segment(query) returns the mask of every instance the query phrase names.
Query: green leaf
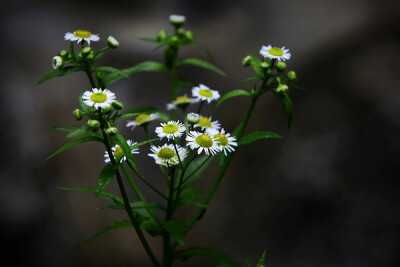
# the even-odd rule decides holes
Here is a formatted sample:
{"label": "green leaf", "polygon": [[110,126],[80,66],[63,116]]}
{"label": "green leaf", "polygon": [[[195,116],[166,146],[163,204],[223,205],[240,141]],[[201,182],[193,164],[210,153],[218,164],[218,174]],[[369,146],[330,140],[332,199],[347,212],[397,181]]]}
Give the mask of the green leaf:
{"label": "green leaf", "polygon": [[53,129],[59,131],[72,132],[76,130],[81,128],[83,126],[73,125],[64,125],[60,126],[56,126],[50,127]]}
{"label": "green leaf", "polygon": [[242,95],[245,96],[251,96],[252,94],[244,90],[240,89],[236,89],[227,93],[221,97],[218,101],[215,106],[215,109],[223,102],[228,99],[233,97]]}
{"label": "green leaf", "polygon": [[288,117],[288,128],[290,128],[293,116],[293,104],[289,96],[286,92],[282,92],[280,93],[275,93],[275,95],[279,98],[283,105],[286,113]]}
{"label": "green leaf", "polygon": [[189,58],[179,62],[179,65],[185,65],[183,64],[192,65],[206,69],[207,69],[216,73],[223,76],[226,76],[226,73],[221,70],[212,64],[200,59],[193,58]]}
{"label": "green leaf", "polygon": [[185,261],[194,256],[197,256],[208,259],[214,262],[219,265],[224,266],[234,267],[238,267],[241,265],[232,259],[226,254],[222,253],[210,248],[198,247],[194,247],[182,250],[177,250],[174,257],[181,261]]}
{"label": "green leaf", "polygon": [[183,190],[182,190],[180,194],[179,201],[180,205],[193,205],[199,207],[205,208],[207,206],[202,203],[194,200],[196,198],[202,195],[204,193],[199,190],[195,189],[191,187],[188,187]]}
{"label": "green leaf", "polygon": [[266,257],[266,253],[267,255],[266,251],[264,251],[261,257],[260,258],[260,259],[257,264],[256,267],[263,267],[264,265],[264,264]]}
{"label": "green leaf", "polygon": [[154,219],[150,218],[149,219],[142,221],[140,224],[141,229],[146,230],[150,235],[154,237],[162,234],[162,230],[159,226],[155,221]]}
{"label": "green leaf", "polygon": [[253,80],[257,80],[260,78],[257,76],[253,76],[255,77],[250,77],[243,80],[243,82],[252,81]]}
{"label": "green leaf", "polygon": [[260,67],[261,61],[259,58],[253,55],[248,55],[251,59],[250,63],[258,77],[263,80],[265,78],[265,74],[263,69]]}
{"label": "green leaf", "polygon": [[243,145],[248,144],[260,139],[273,138],[283,138],[282,136],[277,133],[268,131],[255,131],[246,135],[241,138],[240,139],[238,143],[239,145]]}
{"label": "green leaf", "polygon": [[124,78],[129,78],[129,76],[124,73],[120,70],[113,67],[107,66],[101,66],[94,69],[95,72],[103,71],[113,73],[115,73],[119,75],[124,76]]}
{"label": "green leaf", "polygon": [[62,76],[66,74],[83,70],[81,67],[77,67],[69,66],[67,67],[63,67],[65,68],[55,70],[45,76],[41,79],[39,80],[38,84],[40,84],[44,82],[53,78]]}
{"label": "green leaf", "polygon": [[178,92],[181,89],[187,86],[192,85],[193,85],[193,82],[187,80],[181,79],[177,80],[176,79],[172,85],[172,89],[174,92]]}
{"label": "green leaf", "polygon": [[102,230],[96,233],[78,244],[78,248],[80,248],[96,238],[108,232],[120,229],[132,228],[132,224],[131,221],[127,220],[124,221],[118,222],[114,222],[114,225],[106,227]]}
{"label": "green leaf", "polygon": [[174,219],[164,222],[163,226],[166,231],[168,231],[178,244],[183,245],[184,245],[184,240],[185,226],[183,221],[179,219],[175,218]]}
{"label": "green leaf", "polygon": [[106,86],[117,81],[130,75],[136,73],[150,71],[156,71],[167,72],[168,70],[164,64],[154,61],[145,61],[137,64],[131,67],[125,69],[121,69],[119,73],[114,72],[109,74],[103,78],[103,82],[104,86]]}
{"label": "green leaf", "polygon": [[156,43],[157,41],[157,39],[152,37],[142,37],[139,39],[144,41]]}
{"label": "green leaf", "polygon": [[135,162],[132,155],[132,150],[130,146],[127,143],[123,136],[117,133],[114,137],[117,141],[119,146],[122,150],[126,159],[134,163]]}
{"label": "green leaf", "polygon": [[[102,197],[116,204],[116,205],[120,205],[124,206],[124,202],[123,202],[122,198],[119,197],[113,194],[105,192],[101,192],[100,195]],[[87,188],[80,188],[62,187],[58,187],[58,189],[70,191],[71,191],[89,192],[95,194],[97,193],[97,189]]]}
{"label": "green leaf", "polygon": [[101,134],[98,133],[93,131],[86,125],[85,125],[75,130],[70,132],[70,133],[65,136],[68,138],[70,138],[82,135],[85,136],[96,136],[100,138],[101,138]]}
{"label": "green leaf", "polygon": [[104,167],[100,173],[98,180],[98,182],[96,196],[97,197],[101,194],[104,189],[108,184],[110,181],[114,176],[115,175],[118,168],[118,165],[109,164],[105,166]]}
{"label": "green leaf", "polygon": [[92,141],[96,141],[102,143],[103,143],[103,139],[97,136],[85,136],[78,139],[72,141],[66,144],[60,148],[52,154],[45,159],[45,161],[46,161],[58,154],[62,152],[79,144],[86,142]]}
{"label": "green leaf", "polygon": [[200,178],[202,173],[207,167],[211,162],[212,157],[204,155],[202,157],[192,161],[188,166],[185,172],[185,174],[183,178],[183,186],[185,186]]}

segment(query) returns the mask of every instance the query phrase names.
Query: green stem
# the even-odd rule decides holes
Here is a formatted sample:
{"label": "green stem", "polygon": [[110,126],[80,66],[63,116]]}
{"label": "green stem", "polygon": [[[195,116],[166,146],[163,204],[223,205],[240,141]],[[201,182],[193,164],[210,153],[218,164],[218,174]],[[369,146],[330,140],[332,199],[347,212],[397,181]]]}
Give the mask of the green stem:
{"label": "green stem", "polygon": [[[167,267],[171,266],[172,262],[172,253],[171,240],[170,233],[164,229],[162,233],[163,235],[163,267]],[[174,185],[174,172],[173,168],[175,167],[170,167],[167,162],[167,165],[169,173],[169,178],[170,176],[169,182],[168,199],[167,210],[165,218],[165,222],[169,221],[171,219],[172,215],[173,196],[174,190],[173,191]]]}
{"label": "green stem", "polygon": [[[125,209],[140,240],[147,254],[152,262],[154,266],[160,266],[151,249],[142,231],[141,231],[139,223],[130,206],[130,203],[123,183],[121,175],[117,168],[116,176],[119,187],[123,200]],[[113,153],[109,142],[108,137],[105,132],[102,126],[101,130],[103,137],[105,146],[112,164],[114,165],[118,164],[115,161]],[[102,121],[101,109],[99,108],[100,117],[100,121]]]}

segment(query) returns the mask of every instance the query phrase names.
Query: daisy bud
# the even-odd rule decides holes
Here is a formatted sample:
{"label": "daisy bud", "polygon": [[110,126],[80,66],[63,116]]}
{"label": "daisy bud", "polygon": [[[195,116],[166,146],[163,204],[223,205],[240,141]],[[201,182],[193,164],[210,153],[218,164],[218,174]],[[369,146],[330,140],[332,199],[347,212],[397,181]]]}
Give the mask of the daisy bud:
{"label": "daisy bud", "polygon": [[268,69],[270,66],[270,64],[268,62],[264,61],[260,63],[260,67],[264,69]]}
{"label": "daisy bud", "polygon": [[286,63],[285,63],[281,61],[282,62],[278,62],[276,65],[276,67],[279,72],[283,72],[286,68]]}
{"label": "daisy bud", "polygon": [[75,109],[73,112],[73,114],[76,120],[79,121],[81,120],[83,116],[83,112],[79,109]]}
{"label": "daisy bud", "polygon": [[198,123],[200,119],[200,118],[199,114],[195,113],[191,113],[187,114],[187,119],[189,123],[194,124]]}
{"label": "daisy bud", "polygon": [[178,34],[176,35],[183,36],[185,35],[185,30],[181,28],[180,28],[178,29],[177,29],[176,33]]}
{"label": "daisy bud", "polygon": [[291,81],[295,80],[297,77],[296,72],[292,71],[289,71],[287,74],[288,79]]}
{"label": "daisy bud", "polygon": [[81,51],[83,55],[87,55],[92,51],[91,47],[87,46],[83,47]]}
{"label": "daisy bud", "polygon": [[94,52],[93,51],[89,51],[91,52],[87,55],[87,59],[93,59],[94,57]]}
{"label": "daisy bud", "polygon": [[93,130],[97,130],[100,126],[100,122],[97,120],[88,120],[87,125]]}
{"label": "daisy bud", "polygon": [[284,92],[288,90],[288,86],[285,84],[281,84],[277,87],[276,91],[279,92]]}
{"label": "daisy bud", "polygon": [[163,29],[159,31],[157,35],[157,41],[162,41],[166,39],[167,38],[167,34],[165,30]]}
{"label": "daisy bud", "polygon": [[112,136],[116,134],[117,132],[118,134],[118,131],[116,127],[110,127],[108,128],[107,128],[105,132],[107,133],[105,134]]}
{"label": "daisy bud", "polygon": [[60,51],[59,55],[64,58],[64,57],[68,57],[68,51],[67,50],[64,50]]}
{"label": "daisy bud", "polygon": [[63,64],[63,59],[59,56],[54,56],[52,61],[52,65],[54,69],[58,69],[62,68]]}
{"label": "daisy bud", "polygon": [[249,56],[245,56],[247,57],[243,58],[242,63],[243,66],[246,67],[250,66],[251,64],[251,57]]}
{"label": "daisy bud", "polygon": [[114,101],[113,103],[112,101],[112,106],[117,110],[121,110],[123,108],[123,104],[122,103],[118,101]]}
{"label": "daisy bud", "polygon": [[107,44],[110,48],[114,48],[114,49],[119,47],[119,43],[113,36],[109,36],[107,40]]}
{"label": "daisy bud", "polygon": [[194,36],[192,32],[190,31],[186,31],[185,34],[186,39],[190,42],[192,42],[194,40]]}

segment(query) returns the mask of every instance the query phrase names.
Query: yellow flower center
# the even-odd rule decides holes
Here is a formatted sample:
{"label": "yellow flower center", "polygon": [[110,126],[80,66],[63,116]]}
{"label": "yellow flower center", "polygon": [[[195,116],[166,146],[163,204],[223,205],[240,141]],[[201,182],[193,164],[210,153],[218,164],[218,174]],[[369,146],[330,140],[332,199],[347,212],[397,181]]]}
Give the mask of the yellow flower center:
{"label": "yellow flower center", "polygon": [[160,149],[158,153],[157,154],[158,157],[165,160],[172,159],[176,155],[175,151],[174,151],[171,149],[167,147]]}
{"label": "yellow flower center", "polygon": [[212,124],[210,120],[206,117],[201,117],[198,123],[197,124],[198,126],[206,128],[211,128],[212,126]]}
{"label": "yellow flower center", "polygon": [[122,150],[118,145],[113,153],[115,159],[116,158],[117,158],[123,155],[123,151]]}
{"label": "yellow flower center", "polygon": [[281,56],[285,53],[284,52],[282,49],[275,47],[272,48],[267,51],[272,55],[275,56]]}
{"label": "yellow flower center", "polygon": [[181,96],[179,96],[176,98],[176,102],[177,104],[184,103],[190,103],[190,98],[189,98],[185,95]]}
{"label": "yellow flower center", "polygon": [[163,127],[163,132],[167,134],[172,134],[178,131],[179,127],[177,125],[173,124],[168,124]]}
{"label": "yellow flower center", "polygon": [[198,91],[199,95],[209,98],[211,98],[213,95],[212,91],[208,89],[201,89]]}
{"label": "yellow flower center", "polygon": [[227,146],[228,144],[229,143],[227,138],[225,134],[219,133],[217,134],[214,135],[214,136],[217,140],[218,142],[219,140],[219,145],[222,146]]}
{"label": "yellow flower center", "polygon": [[104,103],[107,99],[107,95],[102,92],[98,92],[91,94],[90,99],[95,103]]}
{"label": "yellow flower center", "polygon": [[84,30],[77,30],[74,32],[74,36],[80,38],[90,38],[91,36],[91,32]]}
{"label": "yellow flower center", "polygon": [[141,114],[137,116],[135,120],[136,123],[138,124],[142,124],[146,122],[150,119],[150,115],[146,114]]}
{"label": "yellow flower center", "polygon": [[213,142],[211,138],[209,138],[211,137],[205,134],[201,134],[203,135],[199,135],[195,140],[198,145],[202,147],[208,148],[212,146],[213,144]]}

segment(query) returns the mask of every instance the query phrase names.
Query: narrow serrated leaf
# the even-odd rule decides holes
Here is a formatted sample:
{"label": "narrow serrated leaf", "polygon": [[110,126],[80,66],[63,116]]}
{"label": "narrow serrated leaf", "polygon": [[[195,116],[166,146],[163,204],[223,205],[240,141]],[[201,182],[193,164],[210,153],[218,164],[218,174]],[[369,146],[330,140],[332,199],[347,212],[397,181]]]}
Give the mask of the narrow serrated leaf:
{"label": "narrow serrated leaf", "polygon": [[191,65],[203,68],[214,72],[220,75],[225,76],[226,76],[226,73],[221,70],[217,67],[210,63],[200,59],[194,58],[187,58],[189,59],[185,59],[179,62],[179,65],[185,65],[183,64]]}
{"label": "narrow serrated leaf", "polygon": [[184,245],[184,240],[185,226],[183,221],[179,219],[175,218],[174,219],[164,222],[163,226],[166,231],[168,231],[178,244],[183,245]]}
{"label": "narrow serrated leaf", "polygon": [[240,139],[238,143],[239,145],[243,145],[248,144],[260,139],[275,138],[284,138],[279,134],[274,132],[266,131],[255,131],[246,135],[241,138]]}
{"label": "narrow serrated leaf", "polygon": [[77,67],[69,66],[67,67],[63,67],[65,68],[55,70],[45,76],[41,79],[39,80],[38,84],[40,84],[44,82],[53,78],[58,77],[65,75],[69,73],[76,72],[82,70],[82,68],[81,67]]}
{"label": "narrow serrated leaf", "polygon": [[103,139],[97,136],[85,136],[78,139],[72,141],[66,144],[60,148],[52,154],[45,159],[45,161],[46,161],[58,154],[62,152],[79,144],[86,142],[92,141],[96,141],[102,143],[103,143]]}
{"label": "narrow serrated leaf", "polygon": [[132,224],[131,221],[125,220],[126,221],[118,222],[114,222],[114,225],[106,227],[102,230],[94,234],[88,238],[78,244],[78,248],[80,248],[96,238],[108,232],[120,229],[132,228]]}
{"label": "narrow serrated leaf", "polygon": [[97,198],[101,193],[108,184],[110,181],[114,176],[118,168],[118,165],[109,164],[105,166],[104,167],[100,173],[97,184],[96,194],[95,194]]}
{"label": "narrow serrated leaf", "polygon": [[215,107],[216,108],[220,105],[226,100],[233,97],[238,96],[251,96],[251,93],[248,92],[244,90],[240,89],[236,89],[227,93],[220,98],[216,104]]}
{"label": "narrow serrated leaf", "polygon": [[[113,194],[106,192],[102,192],[101,191],[100,196],[118,205],[124,205],[123,199]],[[72,187],[74,188],[68,187],[59,187],[57,188],[63,190],[72,191],[87,192],[95,194],[97,193],[97,189],[87,188],[78,188]]]}

